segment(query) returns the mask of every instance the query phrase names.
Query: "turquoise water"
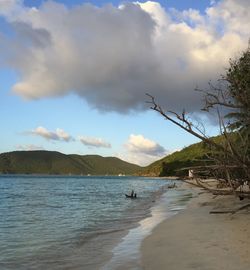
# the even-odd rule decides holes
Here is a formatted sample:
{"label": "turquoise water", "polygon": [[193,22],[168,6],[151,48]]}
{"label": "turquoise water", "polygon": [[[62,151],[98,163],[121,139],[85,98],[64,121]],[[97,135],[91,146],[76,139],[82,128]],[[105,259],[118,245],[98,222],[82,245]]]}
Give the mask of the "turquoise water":
{"label": "turquoise water", "polygon": [[[133,258],[133,265],[138,265],[138,251],[140,243],[149,231],[170,212],[182,204],[180,198],[185,198],[176,191],[168,191],[168,195],[165,199],[161,196],[166,190],[166,185],[171,181],[150,178],[136,177],[66,177],[16,176],[0,176],[0,270],[40,270],[44,269],[53,270],[115,269]],[[124,193],[130,192],[133,188],[139,196],[136,200],[126,199]],[[131,233],[136,242],[131,243]],[[127,269],[139,269],[135,266]],[[162,204],[156,204],[159,200]],[[161,214],[155,216],[155,212]],[[145,232],[145,223],[147,228]]]}
{"label": "turquoise water", "polygon": [[[140,221],[150,215],[150,208],[164,191],[164,186],[169,182],[163,180],[138,177],[50,177],[28,176],[0,176],[0,269],[16,269],[20,270],[37,269],[100,269],[104,262],[109,261],[113,255],[113,249],[126,234],[130,230]],[[137,200],[126,199],[124,193],[130,192],[133,188],[139,196]]]}

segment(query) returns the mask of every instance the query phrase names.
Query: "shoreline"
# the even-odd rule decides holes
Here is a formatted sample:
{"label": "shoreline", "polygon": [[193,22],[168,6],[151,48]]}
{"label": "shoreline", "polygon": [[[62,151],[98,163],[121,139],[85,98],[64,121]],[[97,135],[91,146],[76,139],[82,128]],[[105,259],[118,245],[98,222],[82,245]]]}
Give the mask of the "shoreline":
{"label": "shoreline", "polygon": [[180,188],[191,190],[198,195],[188,203],[187,208],[170,218],[166,219],[153,229],[152,233],[143,240],[141,247],[141,262],[140,268],[144,270],[149,270],[154,269],[161,270],[187,270],[191,269],[206,270],[216,270],[220,269],[235,270],[249,270],[250,260],[250,209],[245,209],[234,214],[208,214],[213,209],[237,208],[250,202],[248,201],[241,201],[233,196],[222,196],[214,198],[213,195],[199,188],[194,187],[184,182]]}
{"label": "shoreline", "polygon": [[136,270],[141,269],[140,264],[141,255],[140,248],[143,241],[148,235],[150,235],[155,227],[165,220],[177,214],[182,209],[186,208],[187,202],[193,197],[193,193],[186,189],[180,187],[176,189],[169,189],[166,187],[170,184],[168,183],[155,193],[152,199],[151,205],[149,209],[150,213],[141,219],[136,222],[134,227],[129,229],[120,240],[120,241],[112,250],[112,256],[110,260],[103,264],[100,270],[107,270],[114,269],[118,270],[132,269]]}
{"label": "shoreline", "polygon": [[[130,177],[129,182],[117,177],[99,181],[99,179],[84,181],[75,181],[71,176],[62,180],[58,177],[53,178],[53,182],[45,177],[39,178],[32,177],[29,179],[25,177],[7,178],[1,178],[2,194],[2,199],[7,198],[8,206],[12,207],[13,211],[7,213],[3,212],[3,216],[10,217],[21,215],[23,224],[19,225],[14,222],[9,223],[3,220],[6,230],[1,233],[7,236],[2,243],[3,249],[0,253],[0,263],[3,267],[11,269],[24,269],[31,268],[42,269],[46,268],[53,269],[101,269],[115,257],[114,266],[123,264],[124,269],[132,269],[127,267],[127,260],[131,260],[131,252],[136,256],[131,265],[139,264],[141,242],[145,236],[139,228],[141,220],[150,220],[152,207],[157,206],[163,194],[171,189],[166,188],[173,183],[168,181],[153,179],[137,179]],[[134,186],[139,195],[137,200],[127,200],[122,191],[129,190]],[[10,237],[16,233],[18,238],[20,235],[17,230],[11,230],[12,226],[19,226],[23,232],[17,244],[16,237]],[[166,215],[167,211],[163,208],[160,214]],[[150,222],[155,224],[157,220],[154,216]],[[88,223],[88,217],[92,217],[92,223]],[[17,214],[13,215],[15,209],[19,210]],[[115,194],[111,198],[106,194]],[[88,184],[88,192],[84,191]],[[98,199],[94,194],[98,191]],[[101,189],[99,183],[104,183]],[[12,186],[20,188],[15,190]],[[95,214],[98,209],[102,211]],[[107,270],[116,269],[108,267]],[[114,188],[110,189],[111,183]],[[39,219],[42,212],[42,219]],[[54,213],[48,216],[47,213]],[[146,231],[147,226],[143,226]],[[125,243],[121,244],[125,238]],[[173,188],[171,192],[175,193]],[[115,211],[114,215],[111,211]]]}

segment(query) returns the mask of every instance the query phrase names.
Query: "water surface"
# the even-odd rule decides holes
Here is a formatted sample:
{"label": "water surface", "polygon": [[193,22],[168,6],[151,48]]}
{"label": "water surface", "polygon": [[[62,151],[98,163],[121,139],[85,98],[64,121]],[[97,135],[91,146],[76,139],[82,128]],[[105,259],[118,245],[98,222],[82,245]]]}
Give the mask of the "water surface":
{"label": "water surface", "polygon": [[[112,251],[129,229],[135,227],[138,221],[142,220],[150,215],[150,208],[154,202],[163,192],[167,182],[163,180],[138,177],[61,177],[55,176],[51,177],[33,176],[7,176],[0,176],[0,269],[18,269],[22,270],[35,269],[100,269],[104,262],[110,260],[113,255]],[[125,199],[124,193],[131,191],[134,188],[138,195],[138,200]]]}

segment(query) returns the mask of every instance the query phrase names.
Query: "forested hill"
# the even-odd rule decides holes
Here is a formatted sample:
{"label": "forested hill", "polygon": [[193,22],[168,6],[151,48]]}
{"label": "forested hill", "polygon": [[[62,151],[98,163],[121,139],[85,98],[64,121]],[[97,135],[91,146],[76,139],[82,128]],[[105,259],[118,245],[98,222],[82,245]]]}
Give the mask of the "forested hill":
{"label": "forested hill", "polygon": [[89,174],[94,175],[115,175],[122,174],[131,175],[142,169],[141,167],[121,160],[114,157],[104,157],[96,155],[74,155],[76,154],[68,155],[59,152],[49,151],[14,151],[0,154],[0,173],[19,174],[52,174],[69,175],[67,174],[76,175],[85,175]]}
{"label": "forested hill", "polygon": [[[207,159],[207,154],[209,151],[203,142],[193,144],[179,151],[177,151],[159,160],[140,170],[139,175],[150,176],[182,176],[187,175],[188,171],[182,169],[194,166],[205,165],[201,160]],[[222,142],[222,136],[217,136],[212,138],[215,142],[220,143]]]}
{"label": "forested hill", "polygon": [[141,170],[139,174],[141,175],[150,176],[170,176],[185,175],[188,173],[184,171],[179,171],[182,169],[187,167],[192,166],[198,165],[197,159],[201,159],[205,156],[206,150],[203,148],[202,143],[198,143],[189,146],[185,148],[180,151],[177,151],[153,163],[146,167]]}

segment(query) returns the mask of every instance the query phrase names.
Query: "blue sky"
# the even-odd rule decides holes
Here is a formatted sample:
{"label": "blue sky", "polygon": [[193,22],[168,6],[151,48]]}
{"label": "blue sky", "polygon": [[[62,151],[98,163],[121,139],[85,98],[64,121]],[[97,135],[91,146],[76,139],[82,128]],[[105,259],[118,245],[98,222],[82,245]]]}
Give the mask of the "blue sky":
{"label": "blue sky", "polygon": [[[105,156],[116,156],[128,161],[145,165],[171,152],[198,141],[197,139],[169,123],[150,109],[146,102],[145,92],[153,94],[162,106],[174,110],[181,111],[183,107],[195,118],[200,117],[201,97],[192,90],[198,85],[205,88],[209,79],[216,80],[226,67],[229,57],[235,56],[247,46],[249,13],[242,16],[242,12],[249,6],[248,1],[173,1],[144,2],[127,5],[126,2],[112,1],[113,7],[106,7],[106,1],[59,0],[47,2],[42,0],[7,1],[3,0],[0,4],[0,113],[1,128],[0,139],[0,152],[41,149],[80,154],[99,154]],[[217,131],[216,126],[205,120],[208,135],[214,135]],[[84,5],[91,2],[91,7]]]}
{"label": "blue sky", "polygon": [[[182,10],[192,8],[201,10],[202,12],[209,6],[211,1],[209,0],[184,0],[186,1],[180,0],[168,0],[166,1],[157,1],[162,5],[168,8],[169,7],[174,7],[180,10]],[[112,4],[117,6],[125,2],[136,2],[134,1],[121,1],[117,0],[115,1],[97,0],[93,1],[73,0],[57,0],[57,2],[63,3],[68,6],[80,5],[83,3],[91,3],[98,6],[102,6],[108,3],[112,3]],[[24,0],[25,5],[31,7],[35,6],[37,7],[41,5],[44,1],[45,0]]]}

